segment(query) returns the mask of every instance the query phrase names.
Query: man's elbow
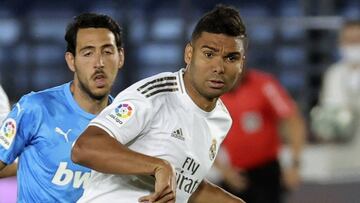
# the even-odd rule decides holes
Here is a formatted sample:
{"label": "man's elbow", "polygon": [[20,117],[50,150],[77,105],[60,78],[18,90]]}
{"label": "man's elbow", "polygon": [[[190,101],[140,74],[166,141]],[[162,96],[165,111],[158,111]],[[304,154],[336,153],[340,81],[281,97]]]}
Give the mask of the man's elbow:
{"label": "man's elbow", "polygon": [[73,146],[71,152],[71,159],[74,163],[82,165],[84,162],[84,158],[85,160],[84,156],[85,152],[83,152],[83,148],[81,144],[81,143],[78,142],[80,141],[76,141]]}
{"label": "man's elbow", "polygon": [[17,163],[12,163],[14,164],[5,165],[1,160],[0,163],[0,178],[5,178],[7,177],[16,176],[17,172]]}

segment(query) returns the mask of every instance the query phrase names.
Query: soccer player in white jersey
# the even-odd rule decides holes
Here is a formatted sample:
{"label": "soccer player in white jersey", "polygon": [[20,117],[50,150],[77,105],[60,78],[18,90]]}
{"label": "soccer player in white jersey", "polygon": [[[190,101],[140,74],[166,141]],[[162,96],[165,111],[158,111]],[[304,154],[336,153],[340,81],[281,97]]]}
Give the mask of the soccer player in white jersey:
{"label": "soccer player in white jersey", "polygon": [[74,162],[92,168],[91,177],[83,195],[78,202],[117,202],[121,203],[146,202],[175,202],[180,203],[191,202],[196,203],[243,202],[242,200],[226,192],[220,188],[206,181],[204,177],[211,166],[221,143],[226,135],[231,125],[231,118],[219,97],[234,86],[243,69],[246,38],[245,28],[237,11],[231,7],[217,6],[214,10],[203,16],[197,24],[193,33],[192,38],[185,48],[184,59],[187,64],[186,68],[174,73],[162,73],[140,81],[118,94],[113,103],[102,111],[97,117],[90,122],[89,126],[74,144],[72,151],[72,158]]}
{"label": "soccer player in white jersey", "polygon": [[6,94],[1,85],[0,86],[0,125],[2,122],[6,117],[10,110],[10,106],[8,98]]}
{"label": "soccer player in white jersey", "polygon": [[122,33],[121,28],[113,19],[106,15],[91,13],[85,13],[78,16],[68,25],[65,36],[67,47],[65,58],[68,66],[74,75],[73,81],[38,92],[34,92],[24,95],[8,115],[0,128],[0,171],[19,157],[17,173],[18,191],[17,202],[37,202],[41,203],[64,202],[76,202],[83,193],[83,188],[90,174],[90,169],[73,163],[70,158],[71,146],[92,119],[111,102],[110,91],[119,69],[122,67],[124,58],[121,37]]}

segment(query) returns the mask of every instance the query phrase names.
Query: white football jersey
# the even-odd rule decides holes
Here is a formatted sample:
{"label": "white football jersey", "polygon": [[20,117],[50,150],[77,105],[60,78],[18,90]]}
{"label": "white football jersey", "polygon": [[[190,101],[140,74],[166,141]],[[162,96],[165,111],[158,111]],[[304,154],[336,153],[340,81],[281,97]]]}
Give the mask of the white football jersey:
{"label": "white football jersey", "polygon": [[331,66],[325,73],[324,78],[322,90],[319,98],[322,105],[337,107],[348,108],[353,109],[360,112],[360,103],[358,102],[360,98],[360,68],[354,68],[350,66],[344,62],[340,62]]}
{"label": "white football jersey", "polygon": [[8,98],[6,94],[1,86],[0,84],[0,126],[2,122],[6,117],[10,111],[10,106]]}
{"label": "white football jersey", "polygon": [[[210,112],[205,112],[196,105],[185,91],[183,79],[183,70],[173,73],[163,73],[141,80],[118,94],[113,103],[101,112],[89,125],[100,127],[129,148],[137,152],[167,160],[175,167],[177,187],[176,203],[186,203],[190,196],[198,187],[210,168],[221,143],[225,137],[231,125],[231,117],[219,98],[215,108]],[[153,193],[155,180],[152,176],[117,175],[103,174],[92,170],[90,179],[79,202],[104,202],[109,203],[114,202],[131,203],[138,202],[139,197]]]}

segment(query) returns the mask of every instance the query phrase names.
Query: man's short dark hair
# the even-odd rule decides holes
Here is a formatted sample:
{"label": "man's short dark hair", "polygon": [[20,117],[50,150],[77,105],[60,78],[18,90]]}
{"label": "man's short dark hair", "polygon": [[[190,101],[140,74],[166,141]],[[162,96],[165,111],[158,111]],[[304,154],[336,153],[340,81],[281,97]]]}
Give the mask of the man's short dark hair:
{"label": "man's short dark hair", "polygon": [[360,19],[351,19],[353,20],[348,20],[343,23],[343,28],[355,27],[359,27],[360,25]]}
{"label": "man's short dark hair", "polygon": [[199,21],[196,25],[191,37],[192,42],[201,36],[202,32],[206,32],[218,34],[224,34],[230,36],[235,36],[233,37],[239,36],[245,38],[246,36],[246,29],[238,11],[234,8],[229,6],[221,5],[216,5],[215,9],[205,14]]}
{"label": "man's short dark hair", "polygon": [[66,29],[65,39],[67,43],[67,47],[66,51],[71,53],[75,56],[76,51],[76,47],[77,35],[79,29],[88,28],[104,28],[108,29],[114,34],[117,47],[117,48],[121,48],[122,46],[122,28],[118,25],[119,24],[110,17],[104,14],[88,13],[83,13],[73,18],[73,22],[69,23]]}

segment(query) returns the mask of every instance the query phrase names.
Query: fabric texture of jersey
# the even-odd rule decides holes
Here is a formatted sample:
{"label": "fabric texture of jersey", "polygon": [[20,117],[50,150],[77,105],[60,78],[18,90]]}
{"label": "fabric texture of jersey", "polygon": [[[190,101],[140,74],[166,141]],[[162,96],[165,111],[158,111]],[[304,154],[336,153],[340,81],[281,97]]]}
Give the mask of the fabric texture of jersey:
{"label": "fabric texture of jersey", "polygon": [[329,68],[326,72],[324,78],[320,100],[322,105],[349,108],[360,112],[360,68],[354,68],[342,61],[340,61]]}
{"label": "fabric texture of jersey", "polygon": [[278,124],[279,119],[289,117],[295,109],[295,105],[284,89],[281,86],[271,75],[255,70],[248,70],[246,75],[236,89],[220,97],[228,109],[233,120],[233,124],[223,144],[233,166],[244,169],[250,169],[270,161],[277,159],[278,150],[280,145],[280,136],[278,136]]}
{"label": "fabric texture of jersey", "polygon": [[18,202],[76,202],[83,192],[83,187],[90,175],[89,169],[73,163],[70,158],[71,147],[74,142],[95,115],[86,112],[80,108],[74,99],[70,91],[70,82],[63,85],[23,96],[15,106],[4,121],[0,133],[0,160],[8,164],[12,163],[19,155],[17,178],[18,180]]}
{"label": "fabric texture of jersey", "polygon": [[3,120],[4,119],[5,119],[10,110],[10,106],[8,98],[5,92],[1,86],[0,84],[0,126]]}
{"label": "fabric texture of jersey", "polygon": [[[185,91],[183,79],[183,70],[173,73],[162,73],[140,81],[118,94],[113,103],[100,113],[90,124],[102,128],[120,142],[135,151],[169,161],[176,169],[177,192],[176,203],[185,203],[191,195],[197,188],[210,168],[220,145],[231,125],[231,118],[221,100],[219,99],[214,109],[210,112],[203,111],[195,104]],[[105,174],[92,171],[89,182],[79,202],[117,202],[121,203],[138,202],[138,198],[154,191],[154,179],[150,176],[114,175]]]}

